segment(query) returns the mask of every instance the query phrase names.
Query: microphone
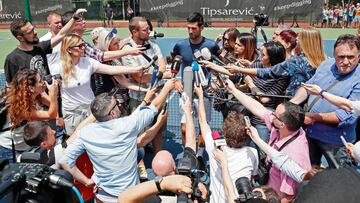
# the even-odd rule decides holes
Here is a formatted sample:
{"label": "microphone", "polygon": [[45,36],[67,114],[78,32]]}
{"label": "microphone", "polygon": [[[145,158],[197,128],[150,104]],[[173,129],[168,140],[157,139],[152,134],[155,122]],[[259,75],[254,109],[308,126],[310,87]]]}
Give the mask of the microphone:
{"label": "microphone", "polygon": [[219,59],[219,58],[214,55],[212,55],[209,49],[205,47],[205,49],[204,47],[201,51],[201,54],[204,59],[210,61],[208,60],[213,60],[220,64],[220,65],[225,66],[226,64]]}
{"label": "microphone", "polygon": [[183,79],[184,93],[189,97],[190,101],[192,101],[193,89],[193,71],[191,67],[189,66],[188,66],[184,68]]}
{"label": "microphone", "polygon": [[170,68],[171,70],[172,76],[170,77],[174,78],[177,74],[179,72],[181,64],[182,64],[182,56],[178,55],[177,54],[174,58]]}
{"label": "microphone", "polygon": [[158,33],[155,31],[151,31],[149,35],[149,37],[154,39],[159,38],[160,38],[164,37],[164,33]]}
{"label": "microphone", "polygon": [[199,72],[199,64],[195,61],[193,61],[192,64],[192,70],[194,73],[195,79],[195,83],[198,88],[200,86],[199,77],[198,70]]}
{"label": "microphone", "polygon": [[194,49],[194,55],[193,53],[194,56],[197,61],[204,60],[204,59],[200,51],[196,49],[195,51]]}
{"label": "microphone", "polygon": [[153,71],[151,78],[150,84],[151,82],[151,86],[152,88],[156,80],[157,75],[159,68],[157,65],[155,65]]}
{"label": "microphone", "polygon": [[214,142],[214,146],[219,149],[222,150],[222,146],[226,146],[227,145],[225,140],[223,136],[217,131],[216,130],[212,132],[212,137]]}
{"label": "microphone", "polygon": [[151,59],[152,60],[148,62],[150,63],[146,66],[145,70],[150,68],[150,67],[154,65],[154,63],[158,60],[158,56],[156,55]]}
{"label": "microphone", "polygon": [[49,175],[49,182],[53,184],[58,186],[69,187],[71,188],[73,185],[73,183],[62,177],[58,175],[52,174],[53,175]]}
{"label": "microphone", "polygon": [[163,76],[163,72],[158,72],[155,78],[155,80],[153,84],[152,82],[151,88],[149,89],[151,89],[157,86],[159,82],[162,78]]}

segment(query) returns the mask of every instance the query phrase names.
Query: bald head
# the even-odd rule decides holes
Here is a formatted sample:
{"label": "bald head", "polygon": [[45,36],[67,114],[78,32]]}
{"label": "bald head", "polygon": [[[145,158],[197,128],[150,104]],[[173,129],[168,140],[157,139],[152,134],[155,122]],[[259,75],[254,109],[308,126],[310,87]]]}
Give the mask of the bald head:
{"label": "bald head", "polygon": [[157,153],[152,162],[152,168],[154,172],[155,175],[166,176],[174,174],[176,168],[174,160],[172,156],[168,151],[164,150],[162,150]]}

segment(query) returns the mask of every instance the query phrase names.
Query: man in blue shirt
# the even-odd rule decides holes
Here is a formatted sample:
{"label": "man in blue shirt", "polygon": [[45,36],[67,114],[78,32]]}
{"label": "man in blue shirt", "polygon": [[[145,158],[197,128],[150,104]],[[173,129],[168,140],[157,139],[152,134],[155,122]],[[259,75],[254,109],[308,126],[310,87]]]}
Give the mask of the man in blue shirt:
{"label": "man in blue shirt", "polygon": [[117,196],[124,190],[139,183],[139,179],[137,171],[137,137],[140,132],[153,121],[153,119],[165,101],[168,93],[174,88],[175,78],[167,82],[157,97],[152,102],[149,106],[140,106],[129,116],[119,118],[121,112],[118,106],[115,98],[104,93],[97,96],[91,105],[91,111],[97,121],[82,128],[78,132],[77,136],[64,152],[60,162],[61,166],[72,174],[76,180],[81,180],[81,176],[74,166],[77,158],[85,149],[93,165],[94,173],[91,179],[93,180],[97,187],[96,198],[103,202],[117,202]]}
{"label": "man in blue shirt", "polygon": [[[204,28],[204,20],[202,15],[197,12],[193,12],[195,13],[190,14],[187,20],[187,26],[189,38],[184,39],[177,42],[173,49],[172,54],[174,56],[178,55],[182,56],[183,61],[180,73],[183,75],[184,67],[191,66],[192,62],[197,58],[203,48],[208,48],[212,54],[218,56],[219,48],[215,41],[208,39],[201,35]],[[186,120],[184,115],[182,115],[181,121],[182,137],[184,141],[185,139]],[[210,121],[211,107],[211,103],[208,98],[206,102],[205,100],[207,120]],[[200,136],[199,142],[199,146],[198,155],[201,155],[204,150],[204,142]],[[180,86],[176,90],[183,90],[182,85],[176,84]],[[205,69],[202,70],[205,73],[209,72]],[[208,78],[209,78],[209,75],[204,75]],[[194,101],[197,102],[197,100]]]}
{"label": "man in blue shirt", "polygon": [[360,69],[358,64],[360,51],[360,41],[356,36],[347,34],[339,36],[334,46],[334,59],[329,59],[323,62],[318,68],[315,74],[307,83],[318,85],[322,90],[318,98],[314,95],[309,95],[304,87],[299,88],[295,96],[291,101],[294,103],[299,104],[308,98],[308,103],[309,111],[306,115],[304,123],[308,125],[307,132],[309,143],[310,157],[312,165],[320,165],[321,156],[324,155],[330,167],[335,168],[345,163],[346,159],[346,155],[340,137],[341,135],[349,142],[354,142],[356,137],[355,130],[357,117],[354,113],[343,110],[330,103],[322,98],[323,92],[326,91],[353,101],[360,99]]}

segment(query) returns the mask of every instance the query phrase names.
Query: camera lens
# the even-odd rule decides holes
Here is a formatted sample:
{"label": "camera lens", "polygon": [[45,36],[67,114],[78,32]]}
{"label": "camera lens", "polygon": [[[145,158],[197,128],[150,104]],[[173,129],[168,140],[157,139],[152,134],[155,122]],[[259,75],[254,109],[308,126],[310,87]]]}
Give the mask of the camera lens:
{"label": "camera lens", "polygon": [[238,178],[235,182],[236,187],[239,195],[243,194],[247,195],[245,194],[250,194],[252,189],[252,187],[251,187],[249,179],[246,177],[242,177]]}

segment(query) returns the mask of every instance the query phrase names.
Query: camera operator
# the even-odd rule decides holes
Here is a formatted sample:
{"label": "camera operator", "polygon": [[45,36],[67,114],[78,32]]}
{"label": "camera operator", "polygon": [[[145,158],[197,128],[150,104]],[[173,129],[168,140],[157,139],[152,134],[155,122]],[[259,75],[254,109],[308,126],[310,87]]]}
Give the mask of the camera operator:
{"label": "camera operator", "polygon": [[[258,156],[257,151],[253,148],[245,146],[248,138],[245,132],[245,128],[243,116],[241,113],[235,112],[230,112],[228,116],[224,120],[222,128],[224,135],[226,145],[221,147],[221,149],[226,151],[229,156],[228,158],[229,164],[229,171],[233,184],[237,178],[244,177],[251,178],[252,176],[257,174],[258,162]],[[213,156],[211,156],[213,150],[216,148],[215,143],[212,137],[212,133],[209,125],[206,120],[204,104],[204,98],[202,88],[195,87],[195,91],[199,99],[199,123],[202,135],[204,135],[204,138],[206,150],[209,155],[210,171],[210,190],[212,194],[210,198],[210,202],[226,202],[227,200],[222,183],[221,173],[219,169],[219,166]],[[240,162],[242,166],[238,166]]]}
{"label": "camera operator", "polygon": [[[195,130],[194,123],[192,115],[192,107],[190,99],[187,97],[183,97],[181,104],[181,106],[184,112],[185,116],[187,120],[186,130],[185,137],[186,135],[186,140],[183,159],[178,162],[180,162],[183,160],[189,163],[191,169],[197,169],[198,165],[196,155],[196,145]],[[157,153],[152,162],[152,168],[156,176],[157,174],[157,180],[163,176],[167,176],[176,174],[176,169],[175,162],[171,154],[168,151],[164,150]],[[206,188],[201,182],[196,186],[201,192],[201,197],[200,202],[206,201],[208,192]]]}

